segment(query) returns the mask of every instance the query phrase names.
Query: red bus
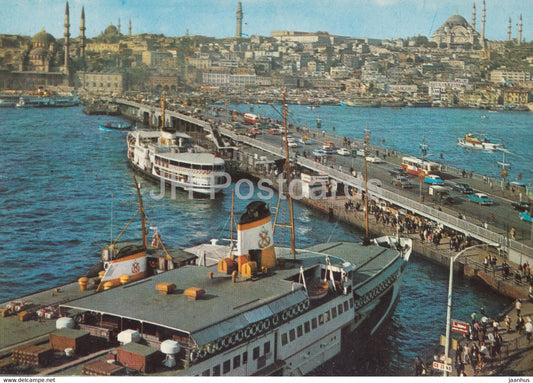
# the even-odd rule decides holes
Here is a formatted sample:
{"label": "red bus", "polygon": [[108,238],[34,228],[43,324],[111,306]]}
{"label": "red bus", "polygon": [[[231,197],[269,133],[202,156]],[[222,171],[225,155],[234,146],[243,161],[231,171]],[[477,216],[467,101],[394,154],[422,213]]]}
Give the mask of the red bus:
{"label": "red bus", "polygon": [[419,176],[422,171],[425,177],[430,174],[440,175],[440,165],[437,163],[428,161],[424,161],[418,158],[414,157],[403,157],[402,160],[401,168],[405,170],[407,173]]}

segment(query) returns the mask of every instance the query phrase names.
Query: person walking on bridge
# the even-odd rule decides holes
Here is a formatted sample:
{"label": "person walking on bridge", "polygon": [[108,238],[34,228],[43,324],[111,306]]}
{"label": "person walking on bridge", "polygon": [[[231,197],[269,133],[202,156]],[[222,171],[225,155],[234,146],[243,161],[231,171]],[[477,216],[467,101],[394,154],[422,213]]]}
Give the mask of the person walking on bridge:
{"label": "person walking on bridge", "polygon": [[522,304],[521,299],[517,299],[515,303],[515,306],[518,318],[520,316],[521,308]]}

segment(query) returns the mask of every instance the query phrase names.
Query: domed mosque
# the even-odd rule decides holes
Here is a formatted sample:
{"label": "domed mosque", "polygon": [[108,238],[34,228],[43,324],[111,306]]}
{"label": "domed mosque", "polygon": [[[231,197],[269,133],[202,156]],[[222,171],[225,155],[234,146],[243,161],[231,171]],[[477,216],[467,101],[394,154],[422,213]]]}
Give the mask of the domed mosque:
{"label": "domed mosque", "polygon": [[445,44],[449,49],[464,49],[470,47],[470,48],[478,46],[481,42],[481,35],[477,32],[473,26],[469,24],[465,18],[457,14],[448,18],[442,26],[436,30],[430,40],[436,43],[441,47]]}
{"label": "domed mosque", "polygon": [[54,61],[57,51],[56,40],[52,35],[46,32],[44,28],[40,32],[33,36],[31,40],[31,49],[27,53],[25,63],[25,70],[29,70],[43,72],[49,72]]}

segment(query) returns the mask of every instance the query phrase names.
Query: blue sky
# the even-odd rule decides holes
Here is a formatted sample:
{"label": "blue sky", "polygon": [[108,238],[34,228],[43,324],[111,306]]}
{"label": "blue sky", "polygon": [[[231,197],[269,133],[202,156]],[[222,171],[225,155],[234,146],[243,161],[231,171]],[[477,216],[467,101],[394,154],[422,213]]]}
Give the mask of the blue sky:
{"label": "blue sky", "polygon": [[[382,38],[405,37],[420,35],[429,36],[449,17],[457,12],[471,22],[473,0],[243,0],[242,4],[244,13],[243,34],[269,36],[272,30],[290,30],[311,32],[322,31],[344,36]],[[81,7],[85,6],[87,37],[95,37],[111,24],[116,25],[120,17],[122,33],[127,33],[128,22],[131,17],[133,34],[144,33],[161,33],[167,36],[183,36],[188,29],[190,35],[202,35],[220,38],[235,36],[235,17],[238,1],[227,0],[69,0],[71,36],[75,37],[79,35]],[[63,35],[65,0],[0,0],[0,34],[20,34],[32,36],[43,28],[57,38]],[[493,40],[506,40],[508,19],[512,18],[512,36],[516,39],[519,15],[523,15],[523,38],[530,42],[533,35],[533,5],[531,0],[486,0],[487,6],[486,37]],[[482,0],[476,0],[477,19],[475,28],[480,31]]]}

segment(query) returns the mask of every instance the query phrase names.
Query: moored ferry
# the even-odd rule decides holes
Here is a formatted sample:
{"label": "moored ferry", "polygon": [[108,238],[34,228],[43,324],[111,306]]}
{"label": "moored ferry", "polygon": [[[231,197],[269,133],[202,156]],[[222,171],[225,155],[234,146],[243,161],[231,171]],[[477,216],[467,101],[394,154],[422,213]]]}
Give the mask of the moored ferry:
{"label": "moored ferry", "polygon": [[[343,340],[358,328],[370,337],[392,312],[399,296],[399,283],[410,256],[412,243],[409,238],[381,237],[368,246],[352,242],[329,242],[298,250],[293,254],[287,249],[274,246],[270,210],[264,201],[255,201],[248,205],[238,221],[236,244],[222,245],[215,241],[185,249],[190,259],[199,258],[200,266],[185,266],[152,272],[137,280],[122,278],[117,282],[107,284],[104,280],[71,293],[72,299],[65,299],[66,288],[56,293],[61,302],[51,307],[58,317],[55,329],[49,329],[50,347],[57,353],[48,357],[47,362],[62,368],[59,353],[64,351],[75,357],[92,353],[92,358],[79,359],[83,373],[104,374],[111,370],[120,375],[126,374],[126,368],[148,375],[217,376],[252,375],[306,375],[342,351]],[[165,246],[160,246],[161,257],[154,257],[150,246],[127,247],[122,248],[134,254],[147,254],[147,271],[154,265],[167,262]],[[46,331],[40,321],[28,320],[23,324],[29,328],[38,327],[40,332]],[[106,261],[105,248],[102,260]]]}
{"label": "moored ferry", "polygon": [[128,133],[127,139],[128,149],[128,158],[132,166],[146,175],[185,190],[204,195],[221,192],[226,185],[226,180],[222,174],[225,169],[225,162],[222,158],[203,150],[203,148],[192,145],[188,135],[180,132],[135,130]]}

